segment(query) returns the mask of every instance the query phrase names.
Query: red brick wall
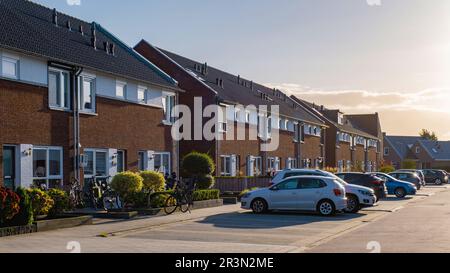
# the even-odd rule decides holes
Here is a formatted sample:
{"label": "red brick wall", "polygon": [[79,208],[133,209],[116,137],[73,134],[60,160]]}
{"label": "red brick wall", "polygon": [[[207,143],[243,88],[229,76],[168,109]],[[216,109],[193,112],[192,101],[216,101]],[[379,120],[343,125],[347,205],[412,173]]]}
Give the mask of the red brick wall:
{"label": "red brick wall", "polygon": [[365,149],[363,145],[356,145],[355,149],[354,147],[354,153],[353,151],[354,156],[353,161],[354,164],[361,164],[361,162],[365,162],[366,158],[366,154]]}
{"label": "red brick wall", "polygon": [[[298,154],[297,152],[298,148],[297,143],[292,140],[294,136],[292,132],[281,130],[280,132],[279,130],[279,134],[280,140],[279,147],[276,151],[268,152],[265,153],[266,157],[277,157],[281,158],[281,169],[285,168],[286,166],[286,159],[290,157],[293,158],[297,158]],[[268,169],[266,168],[266,162],[263,162],[264,170]]]}
{"label": "red brick wall", "polygon": [[301,145],[301,158],[304,159],[308,158],[313,160],[323,156],[322,155],[321,149],[322,151],[321,139],[320,137],[310,136],[305,136],[305,141]]}
{"label": "red brick wall", "polygon": [[340,148],[336,150],[336,165],[338,161],[343,160],[345,165],[348,160],[352,160],[350,143],[342,142],[339,143]]}
{"label": "red brick wall", "polygon": [[[72,118],[70,113],[59,111],[51,111],[48,107],[48,92],[46,87],[41,87],[4,80],[0,80],[0,157],[3,155],[2,146],[5,144],[29,144],[45,146],[60,146],[64,148],[64,166],[63,168],[66,180],[71,170],[71,160],[69,148],[72,147]],[[3,160],[0,158],[0,183],[3,183]]]}

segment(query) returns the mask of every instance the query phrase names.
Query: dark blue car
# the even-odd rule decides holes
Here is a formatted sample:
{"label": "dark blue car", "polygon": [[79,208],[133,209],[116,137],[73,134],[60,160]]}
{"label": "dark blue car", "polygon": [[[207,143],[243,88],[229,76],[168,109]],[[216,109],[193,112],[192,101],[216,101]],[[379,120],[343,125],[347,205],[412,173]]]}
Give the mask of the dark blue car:
{"label": "dark blue car", "polygon": [[415,195],[417,192],[417,187],[412,183],[404,181],[399,180],[387,174],[378,172],[376,173],[371,173],[374,175],[384,180],[386,183],[387,190],[389,195],[394,195],[398,198],[403,198],[409,195]]}

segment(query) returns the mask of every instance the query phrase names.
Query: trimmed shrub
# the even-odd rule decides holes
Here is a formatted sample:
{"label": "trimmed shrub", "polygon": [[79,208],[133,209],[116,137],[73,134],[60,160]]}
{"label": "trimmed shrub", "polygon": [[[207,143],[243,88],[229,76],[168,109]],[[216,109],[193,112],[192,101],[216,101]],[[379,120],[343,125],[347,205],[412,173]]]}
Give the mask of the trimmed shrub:
{"label": "trimmed shrub", "polygon": [[27,191],[30,197],[34,219],[38,216],[44,215],[48,215],[49,211],[53,207],[54,203],[53,199],[45,192],[39,189],[36,188],[32,189],[28,189]]}
{"label": "trimmed shrub", "polygon": [[132,205],[133,208],[146,208],[147,206],[148,193],[147,193],[143,191],[139,191],[141,192],[132,193],[129,195],[128,200],[129,204]]}
{"label": "trimmed shrub", "polygon": [[20,209],[20,197],[13,191],[9,189],[2,187],[0,187],[0,226],[4,226],[10,221],[19,213]]}
{"label": "trimmed shrub", "polygon": [[391,173],[395,171],[395,168],[391,165],[386,165],[388,166],[384,166],[380,168],[380,172],[388,174],[389,173]]}
{"label": "trimmed shrub", "polygon": [[211,200],[215,200],[220,198],[220,191],[218,190],[198,190],[193,193],[193,201],[200,201]]}
{"label": "trimmed shrub", "polygon": [[23,188],[17,188],[16,190],[16,194],[18,195],[20,199],[20,203],[19,204],[20,208],[19,212],[12,220],[10,224],[10,226],[21,226],[30,225],[32,224],[34,220],[33,215],[33,210],[30,196],[29,195],[27,190]]}
{"label": "trimmed shrub", "polygon": [[214,172],[215,168],[214,162],[210,156],[206,154],[196,152],[192,152],[184,157],[182,161],[182,165],[183,175],[193,178],[191,177],[210,175]]}
{"label": "trimmed shrub", "polygon": [[151,192],[156,192],[163,191],[165,188],[165,179],[163,175],[161,173],[153,171],[145,171],[140,173],[140,175],[143,179],[143,187],[144,191]]}
{"label": "trimmed shrub", "polygon": [[214,185],[215,181],[214,177],[210,175],[205,175],[207,176],[202,176],[198,177],[196,181],[197,181],[196,186],[197,184],[197,189],[202,190],[204,190],[212,188]]}
{"label": "trimmed shrub", "polygon": [[68,195],[65,191],[57,189],[50,189],[48,192],[49,196],[53,199],[54,203],[53,207],[51,208],[49,212],[49,216],[53,216],[53,217],[61,214],[65,211],[69,210],[70,208],[70,204]]}
{"label": "trimmed shrub", "polygon": [[125,172],[115,175],[111,183],[111,188],[118,193],[121,198],[126,202],[130,202],[129,198],[130,198],[132,194],[137,193],[141,191],[143,186],[143,178],[139,174],[131,172]]}
{"label": "trimmed shrub", "polygon": [[416,169],[417,167],[417,163],[415,161],[411,160],[406,160],[402,162],[402,169]]}
{"label": "trimmed shrub", "polygon": [[153,194],[151,198],[150,203],[151,208],[163,208],[167,199],[171,194],[173,192],[169,191],[167,192],[160,192]]}

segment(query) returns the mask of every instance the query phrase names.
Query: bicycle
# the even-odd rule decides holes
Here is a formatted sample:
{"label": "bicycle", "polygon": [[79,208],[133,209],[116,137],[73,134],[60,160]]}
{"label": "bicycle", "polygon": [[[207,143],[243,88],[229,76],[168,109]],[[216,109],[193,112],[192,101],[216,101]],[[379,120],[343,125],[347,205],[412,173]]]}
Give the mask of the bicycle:
{"label": "bicycle", "polygon": [[83,191],[79,180],[75,178],[72,178],[70,185],[69,194],[69,201],[72,208],[83,208],[85,204],[84,203]]}
{"label": "bicycle", "polygon": [[101,202],[103,205],[105,210],[121,209],[123,208],[122,203],[118,194],[114,191],[112,189],[110,186],[109,181],[110,177],[109,177],[105,179],[107,180],[101,182],[101,187],[102,193]]}
{"label": "bicycle", "polygon": [[190,209],[193,204],[193,196],[194,188],[189,188],[186,184],[179,181],[176,186],[173,194],[172,194],[166,199],[164,209],[165,213],[168,215],[172,214],[179,208],[182,213],[187,213],[187,212],[191,213]]}

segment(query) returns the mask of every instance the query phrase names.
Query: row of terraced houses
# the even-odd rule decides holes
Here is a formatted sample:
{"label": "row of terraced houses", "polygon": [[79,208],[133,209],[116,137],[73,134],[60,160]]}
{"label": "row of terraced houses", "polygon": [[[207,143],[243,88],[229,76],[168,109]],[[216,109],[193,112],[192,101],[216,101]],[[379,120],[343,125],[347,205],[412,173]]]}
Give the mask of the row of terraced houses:
{"label": "row of terraced houses", "polygon": [[[164,173],[179,173],[181,157],[192,151],[208,153],[216,163],[215,176],[264,176],[284,168],[319,168],[332,167],[341,170],[376,170],[382,164],[383,138],[378,114],[350,115],[288,95],[280,90],[270,88],[246,78],[211,66],[204,60],[197,61],[156,47],[144,39],[133,48],[95,22],[89,23],[26,0],[1,0],[0,8],[0,184],[10,187],[46,184],[50,187],[60,187],[75,179],[105,179],[123,171],[154,170]],[[243,124],[248,135],[252,127],[279,132],[280,146],[274,151],[263,151],[260,146],[264,141],[259,134],[257,140],[206,139],[174,141],[171,134],[172,125],[176,120],[171,111],[177,105],[187,105],[193,112],[211,105],[223,109],[226,114],[219,118],[216,127],[222,135]],[[235,105],[279,105],[279,117],[273,118],[269,113],[256,110],[238,111]],[[200,118],[200,124],[205,125],[208,121]],[[270,126],[259,126],[262,122]],[[198,105],[200,96],[203,101]]]}

